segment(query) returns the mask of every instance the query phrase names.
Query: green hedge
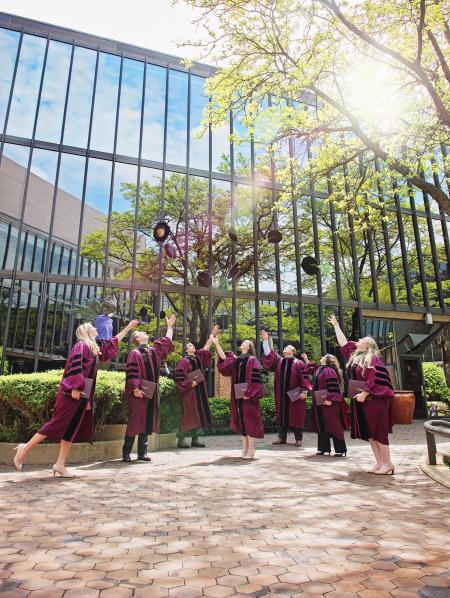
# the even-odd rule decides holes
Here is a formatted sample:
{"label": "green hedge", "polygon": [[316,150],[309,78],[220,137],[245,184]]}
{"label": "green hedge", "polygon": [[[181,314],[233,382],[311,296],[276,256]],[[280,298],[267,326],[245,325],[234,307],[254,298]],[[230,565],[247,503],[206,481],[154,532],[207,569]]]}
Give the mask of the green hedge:
{"label": "green hedge", "polygon": [[433,401],[450,401],[450,390],[447,385],[444,372],[443,372],[442,368],[432,363],[424,363],[423,366],[425,393],[428,400]]}
{"label": "green hedge", "polygon": [[[47,372],[30,374],[16,374],[0,377],[0,441],[14,442],[28,440],[50,416],[62,374],[62,370],[51,370]],[[123,372],[99,370],[96,387],[96,416],[95,429],[96,433],[106,424],[118,424],[127,422],[127,402],[123,398],[125,376]],[[161,402],[160,409],[161,429],[162,433],[178,430],[180,411],[180,399],[174,382],[170,378],[160,377],[160,392]],[[213,423],[212,429],[206,431],[207,434],[219,434],[230,433],[229,424],[229,410],[230,402],[228,398],[212,397],[210,401]],[[274,398],[269,396],[261,399],[260,404],[266,432],[273,432],[277,430]]]}

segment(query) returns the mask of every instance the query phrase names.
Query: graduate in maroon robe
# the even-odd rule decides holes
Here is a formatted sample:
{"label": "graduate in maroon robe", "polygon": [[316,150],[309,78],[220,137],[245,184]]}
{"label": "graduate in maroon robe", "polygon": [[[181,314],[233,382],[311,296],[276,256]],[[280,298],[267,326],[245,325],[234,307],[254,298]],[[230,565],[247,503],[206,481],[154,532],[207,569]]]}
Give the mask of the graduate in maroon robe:
{"label": "graduate in maroon robe", "polygon": [[131,453],[136,435],[138,435],[138,451],[137,460],[149,462],[151,460],[147,453],[148,443],[148,434],[159,433],[159,394],[157,389],[152,398],[146,398],[141,388],[143,379],[158,383],[162,363],[174,348],[172,340],[173,336],[173,329],[176,319],[175,313],[167,320],[167,327],[166,336],[154,341],[152,346],[147,345],[149,338],[146,332],[140,331],[133,332],[132,341],[135,347],[127,356],[125,393],[128,399],[129,412],[127,429],[126,429],[122,453],[124,462],[131,463]]}
{"label": "graduate in maroon robe", "polygon": [[370,472],[377,474],[394,474],[394,468],[390,455],[388,435],[392,428],[391,411],[391,400],[394,394],[388,371],[380,357],[379,351],[375,340],[370,336],[362,338],[356,342],[347,340],[337,321],[333,314],[328,321],[334,326],[337,339],[341,347],[342,354],[347,361],[347,369],[350,379],[365,381],[364,389],[351,400],[351,438],[358,438],[369,441],[377,463]]}
{"label": "graduate in maroon robe", "polygon": [[[296,349],[291,345],[287,345],[283,350],[283,358],[269,347],[269,334],[262,329],[261,336],[263,343],[262,367],[268,371],[275,372],[274,390],[278,425],[278,439],[271,444],[286,444],[288,429],[293,431],[295,439],[295,446],[302,446],[303,429],[305,425],[307,392],[310,387],[309,381],[304,374],[305,370],[305,363],[295,357]],[[288,391],[298,388],[302,391],[299,398],[292,402],[288,395]]]}
{"label": "graduate in maroon robe", "polygon": [[[343,375],[337,359],[333,355],[327,354],[321,358],[320,365],[309,363],[309,367],[315,369],[312,386],[313,396],[311,431],[318,433],[318,446],[317,455],[331,454],[331,438],[333,439],[334,451],[334,457],[341,457],[347,454],[347,450],[344,434],[344,429],[348,428],[348,417],[346,413],[346,405],[342,394],[343,386]],[[317,405],[315,400],[314,391],[327,390],[327,396],[324,405]]]}
{"label": "graduate in maroon robe", "polygon": [[[212,356],[210,349],[213,343],[213,337],[219,333],[219,326],[215,325],[204,347],[197,351],[193,343],[187,343],[186,348],[186,356],[178,362],[174,374],[174,379],[180,394],[181,405],[178,444],[179,448],[202,447],[206,445],[198,440],[198,429],[207,428],[212,425],[212,421],[208,398],[208,393],[205,374],[205,368],[210,367]],[[203,381],[198,383],[189,378],[189,374],[196,370],[200,370],[203,375]],[[187,443],[185,433],[189,433],[192,437],[191,444]]]}
{"label": "graduate in maroon robe", "polygon": [[[57,473],[63,477],[74,477],[64,466],[73,442],[92,442],[94,427],[94,401],[95,383],[99,362],[104,362],[116,357],[118,350],[118,343],[138,324],[138,320],[133,320],[119,333],[109,340],[95,340],[98,335],[96,328],[90,323],[81,324],[77,329],[76,334],[78,340],[72,349],[65,366],[51,419],[43,425],[28,443],[17,445],[14,461],[16,468],[20,470],[27,454],[32,448],[46,438],[50,440],[60,442],[60,448],[57,461],[53,466],[53,475]],[[82,396],[87,377],[93,380],[91,393],[89,397]]]}
{"label": "graduate in maroon robe", "polygon": [[[253,459],[255,451],[254,446],[254,438],[264,438],[263,421],[260,410],[259,399],[263,397],[264,391],[262,383],[260,365],[255,355],[255,348],[252,341],[244,340],[240,345],[241,355],[237,356],[231,351],[224,352],[220,345],[218,335],[213,339],[219,358],[217,366],[219,371],[222,375],[231,377],[230,427],[233,432],[241,434],[243,444],[242,459]],[[238,399],[235,396],[234,384],[247,383],[244,398]]]}

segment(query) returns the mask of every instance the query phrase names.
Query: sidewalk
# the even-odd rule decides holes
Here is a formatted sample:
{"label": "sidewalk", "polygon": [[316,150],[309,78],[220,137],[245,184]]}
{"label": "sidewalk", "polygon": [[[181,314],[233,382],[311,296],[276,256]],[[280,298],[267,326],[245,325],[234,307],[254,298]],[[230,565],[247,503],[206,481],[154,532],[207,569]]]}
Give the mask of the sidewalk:
{"label": "sidewalk", "polygon": [[176,596],[184,598],[269,595],[342,598],[425,597],[442,598],[450,596],[450,492],[424,475],[419,468],[419,458],[427,448],[421,421],[409,426],[398,426],[392,438],[392,450],[396,471],[395,476],[375,476],[365,472],[371,465],[370,450],[366,442],[350,441],[348,459],[315,456],[315,436],[306,434],[304,447],[271,447],[272,435],[258,443],[257,459],[247,462],[235,459],[240,442],[237,436],[206,437],[206,449],[176,450],[152,454],[152,464],[109,462],[75,467],[76,480],[52,479],[49,467],[26,468],[23,474],[4,466],[0,467],[0,592],[5,596],[57,597],[62,596],[149,597]]}

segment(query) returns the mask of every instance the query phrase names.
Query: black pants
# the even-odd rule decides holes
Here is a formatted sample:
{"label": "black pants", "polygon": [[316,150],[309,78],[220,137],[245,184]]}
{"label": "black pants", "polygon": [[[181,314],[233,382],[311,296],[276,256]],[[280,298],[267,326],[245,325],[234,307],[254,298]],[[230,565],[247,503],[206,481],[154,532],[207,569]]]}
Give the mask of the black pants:
{"label": "black pants", "polygon": [[[148,442],[148,434],[144,433],[138,435],[138,456],[144,456],[147,454]],[[135,437],[126,435],[125,436],[123,448],[123,452],[126,454],[130,454],[134,443]]]}
{"label": "black pants", "polygon": [[[154,406],[154,400],[148,400],[147,404],[146,423],[145,432],[138,435],[138,456],[142,457],[147,454],[148,443],[148,431],[152,432],[151,431],[153,428]],[[124,443],[123,448],[123,453],[130,454],[134,443],[135,436],[131,436],[125,435]]]}
{"label": "black pants", "polygon": [[289,429],[293,430],[294,436],[296,441],[301,441],[303,436],[303,431],[302,429],[297,427],[293,427],[289,428],[288,426],[284,426],[280,425],[278,429],[278,434],[280,439],[285,441],[287,438],[287,434]]}
{"label": "black pants", "polygon": [[[327,453],[331,452],[331,436],[326,432],[320,432],[318,435],[318,451],[327,452]],[[345,440],[342,440],[333,438],[333,442],[334,448],[335,453],[346,453],[347,451]]]}

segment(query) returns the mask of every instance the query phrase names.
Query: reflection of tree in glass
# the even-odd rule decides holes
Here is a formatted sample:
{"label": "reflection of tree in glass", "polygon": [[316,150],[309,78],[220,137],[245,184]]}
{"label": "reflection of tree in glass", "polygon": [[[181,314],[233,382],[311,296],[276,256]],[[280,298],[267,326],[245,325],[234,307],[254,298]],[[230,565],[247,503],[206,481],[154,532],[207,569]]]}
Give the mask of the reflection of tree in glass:
{"label": "reflection of tree in glass", "polygon": [[[187,282],[188,286],[198,286],[197,275],[199,271],[208,270],[210,222],[208,215],[208,180],[200,177],[191,177],[189,183],[189,198]],[[138,249],[136,259],[137,280],[156,282],[158,274],[158,248],[152,240],[152,229],[160,217],[161,191],[160,179],[152,183],[146,181],[141,183],[137,232],[138,236]],[[211,223],[211,273],[214,287],[232,288],[228,273],[233,264],[232,245],[228,232],[231,222],[230,196],[227,191],[218,186],[213,188]],[[164,256],[163,283],[182,284],[184,275],[185,233],[185,208],[186,176],[175,173],[166,179],[165,198],[165,217],[173,234],[171,241],[176,248],[178,256],[174,260]],[[133,260],[133,241],[135,222],[136,184],[122,183],[121,194],[130,207],[122,212],[113,211],[108,248],[111,263],[116,279],[130,279]],[[235,248],[236,261],[239,266],[236,280],[238,288],[249,284],[253,275],[254,264],[253,237],[253,220],[250,187],[238,186],[237,193],[235,225],[238,238]],[[188,328],[190,340],[204,342],[208,335],[207,304],[201,302],[199,296],[187,295]],[[83,256],[96,260],[103,260],[106,250],[106,231],[99,229],[85,236],[81,250]],[[260,199],[256,224],[258,240],[265,244],[265,238],[272,222],[270,194],[262,193]],[[274,262],[266,264],[263,259],[266,252],[262,251],[258,261],[260,269],[273,272]],[[182,312],[182,296],[171,295],[170,300],[174,308]],[[221,299],[213,297],[212,304],[213,317]]]}

